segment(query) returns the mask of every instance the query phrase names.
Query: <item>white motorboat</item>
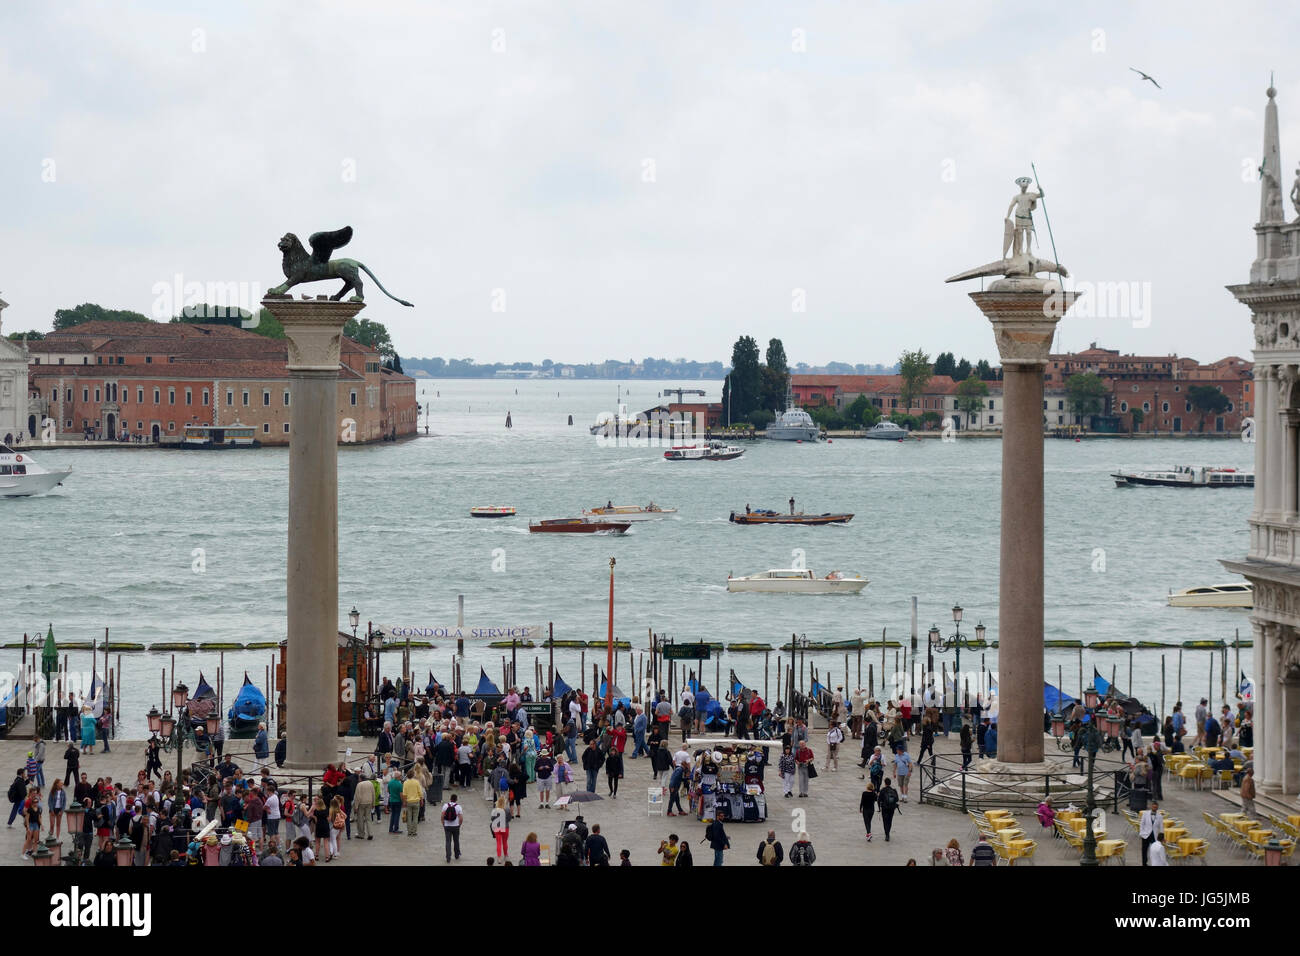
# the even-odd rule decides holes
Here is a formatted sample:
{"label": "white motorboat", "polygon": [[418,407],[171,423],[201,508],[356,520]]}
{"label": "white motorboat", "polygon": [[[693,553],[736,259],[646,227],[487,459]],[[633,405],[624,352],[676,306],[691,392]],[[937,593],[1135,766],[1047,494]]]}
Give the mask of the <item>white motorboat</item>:
{"label": "white motorboat", "polygon": [[1253,585],[1245,582],[1238,582],[1224,585],[1195,587],[1170,592],[1168,596],[1169,607],[1253,608]]}
{"label": "white motorboat", "polygon": [[677,513],[677,508],[663,507],[651,502],[646,506],[614,505],[610,502],[607,506],[583,510],[584,521],[642,521],[657,520]]}
{"label": "white motorboat", "polygon": [[766,439],[787,441],[814,442],[820,438],[820,427],[816,424],[807,411],[795,404],[792,397],[788,397],[785,410],[780,412],[772,423],[765,428],[764,435]]}
{"label": "white motorboat", "polygon": [[821,578],[816,577],[811,569],[771,569],[766,571],[742,577],[727,577],[727,591],[734,592],[796,593],[806,594],[859,593],[868,585],[869,581],[859,575],[833,571]]}
{"label": "white motorboat", "polygon": [[868,439],[897,441],[909,439],[911,433],[892,421],[881,421],[865,432],[863,437]]}
{"label": "white motorboat", "polygon": [[1110,476],[1115,479],[1117,487],[1148,486],[1183,487],[1254,487],[1254,471],[1220,467],[1206,467],[1176,466],[1170,469],[1145,471],[1126,471],[1119,469]]}
{"label": "white motorboat", "polygon": [[0,443],[0,497],[19,497],[37,495],[47,492],[59,485],[71,473],[71,467],[60,471],[50,471],[37,464],[26,451],[17,451]]}

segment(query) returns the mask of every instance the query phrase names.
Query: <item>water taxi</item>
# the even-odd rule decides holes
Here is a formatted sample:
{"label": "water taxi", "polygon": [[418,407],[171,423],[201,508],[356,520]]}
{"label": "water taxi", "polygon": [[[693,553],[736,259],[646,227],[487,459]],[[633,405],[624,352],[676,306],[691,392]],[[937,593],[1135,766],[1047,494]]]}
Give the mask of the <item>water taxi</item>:
{"label": "water taxi", "polygon": [[646,507],[624,505],[614,506],[611,501],[606,506],[583,510],[584,519],[588,521],[616,520],[623,521],[638,521],[657,520],[677,513],[677,509],[670,507],[662,507],[651,502]]}
{"label": "water taxi", "polygon": [[881,421],[865,432],[863,436],[865,439],[899,441],[911,438],[909,431],[890,421]]}
{"label": "water taxi", "polygon": [[1253,584],[1240,582],[1221,585],[1196,587],[1170,592],[1168,596],[1168,606],[1179,607],[1253,608]]}
{"label": "water taxi", "polygon": [[24,497],[45,493],[62,484],[63,480],[70,474],[71,468],[53,471],[47,470],[34,461],[26,451],[17,451],[0,443],[0,497]]}
{"label": "water taxi", "polygon": [[516,511],[515,507],[494,505],[495,506],[479,506],[471,507],[470,512],[471,517],[480,518],[491,518],[512,517],[516,515]]}
{"label": "water taxi", "polygon": [[744,455],[744,449],[733,445],[727,445],[718,441],[710,441],[704,444],[675,446],[664,452],[664,458],[671,461],[719,461],[736,459]]}
{"label": "water taxi", "polygon": [[833,571],[822,578],[816,577],[811,569],[772,569],[751,575],[738,577],[728,577],[726,589],[730,592],[798,593],[808,594],[859,593],[868,585],[869,581],[859,575]]}
{"label": "water taxi", "polygon": [[1176,466],[1171,469],[1144,471],[1125,471],[1121,469],[1111,475],[1118,487],[1149,486],[1184,487],[1254,487],[1254,471],[1222,467],[1210,467]]}
{"label": "water taxi", "polygon": [[617,522],[611,521],[589,521],[582,518],[561,518],[541,520],[529,523],[529,533],[592,533],[607,532],[620,534],[626,532],[631,524],[626,521]]}

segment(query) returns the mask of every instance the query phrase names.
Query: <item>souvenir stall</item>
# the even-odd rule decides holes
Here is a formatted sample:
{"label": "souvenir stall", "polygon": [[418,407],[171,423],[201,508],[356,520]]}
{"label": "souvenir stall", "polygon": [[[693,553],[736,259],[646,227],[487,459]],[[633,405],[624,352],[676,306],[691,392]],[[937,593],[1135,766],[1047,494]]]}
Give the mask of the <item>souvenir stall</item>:
{"label": "souvenir stall", "polygon": [[689,796],[694,813],[701,822],[712,822],[720,809],[725,813],[727,822],[765,822],[767,815],[764,778],[769,769],[775,774],[775,758],[783,747],[779,741],[732,739],[691,738],[686,742],[687,750],[692,753],[693,768]]}

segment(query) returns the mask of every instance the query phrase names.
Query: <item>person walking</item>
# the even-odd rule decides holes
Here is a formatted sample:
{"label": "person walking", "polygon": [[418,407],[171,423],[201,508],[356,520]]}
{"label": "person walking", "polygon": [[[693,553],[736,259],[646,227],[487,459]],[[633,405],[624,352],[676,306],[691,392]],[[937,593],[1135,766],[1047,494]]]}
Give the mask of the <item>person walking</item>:
{"label": "person walking", "polygon": [[933,748],[934,740],[934,727],[927,715],[922,717],[921,728],[921,746],[918,754],[917,761],[923,760],[927,752],[929,752],[933,763],[935,757]]}
{"label": "person walking", "polygon": [[611,747],[608,755],[605,760],[605,767],[610,797],[615,800],[617,796],[619,779],[623,776],[623,756],[616,747]]}
{"label": "person walking", "polygon": [[440,814],[444,830],[446,859],[447,864],[452,862],[454,849],[454,859],[459,860],[461,856],[460,843],[460,831],[463,820],[463,812],[457,801],[456,793],[451,793],[447,802],[443,804]]}
{"label": "person walking", "polygon": [[1240,792],[1242,811],[1249,817],[1253,818],[1256,812],[1255,807],[1256,788],[1253,765],[1248,763],[1241,779]]}
{"label": "person walking", "polygon": [[329,855],[326,862],[341,855],[340,840],[347,823],[347,816],[344,806],[344,801],[342,795],[335,795],[331,801],[329,812],[330,829],[329,834]]}
{"label": "person walking", "polygon": [[551,802],[552,780],[555,764],[549,748],[542,748],[534,767],[539,798],[538,809],[549,808]]}
{"label": "person walking", "polygon": [[528,867],[539,867],[541,864],[540,859],[541,853],[541,849],[536,832],[529,832],[526,837],[521,849],[522,857],[522,865]]}
{"label": "person walking", "polygon": [[827,744],[827,752],[823,769],[830,772],[834,763],[834,771],[838,772],[838,749],[844,738],[844,733],[837,721],[832,720],[826,736]]}
{"label": "person walking", "polygon": [[891,780],[886,777],[878,798],[878,805],[885,834],[885,840],[889,843],[893,818],[899,804],[899,794],[891,785]]}
{"label": "person walking", "polygon": [[65,787],[63,781],[56,778],[51,787],[47,801],[50,817],[48,835],[58,838],[61,834],[61,824],[64,812],[67,806],[68,792]]}
{"label": "person walking", "polygon": [[598,774],[603,764],[605,759],[597,743],[591,742],[583,752],[581,759],[582,766],[586,773],[586,792],[595,794]]}
{"label": "person walking", "polygon": [[[371,814],[375,808],[375,782],[370,779],[363,779],[358,782],[354,793],[351,812],[352,820],[355,825],[357,839],[374,839],[370,832]],[[270,822],[270,797],[268,797],[268,833]],[[279,812],[277,807],[277,819]]]}
{"label": "person walking", "polygon": [[1147,865],[1152,866],[1167,866],[1169,865],[1163,840],[1163,834],[1158,834],[1147,850],[1148,861]]}
{"label": "person walking", "polygon": [[959,736],[962,759],[962,771],[966,770],[969,766],[972,760],[972,734],[970,724],[963,720]]}
{"label": "person walking", "polygon": [[402,800],[403,782],[398,772],[395,769],[389,772],[385,786],[389,817],[389,834],[397,834],[400,830]]}
{"label": "person walking", "polygon": [[713,864],[716,868],[723,866],[724,852],[730,848],[729,839],[725,831],[724,822],[726,818],[726,812],[718,811],[715,818],[706,830],[705,836],[714,854]]}
{"label": "person walking", "polygon": [[872,825],[878,799],[875,787],[872,782],[867,782],[860,799],[860,809],[866,832],[866,842],[872,842]]}
{"label": "person walking", "polygon": [[603,835],[599,824],[593,824],[590,834],[585,841],[584,850],[588,866],[609,867],[611,852],[608,843]]}
{"label": "person walking", "polygon": [[1148,754],[1151,771],[1150,778],[1153,796],[1157,800],[1163,800],[1163,793],[1162,784],[1164,772],[1164,764],[1163,749],[1160,741],[1157,739],[1152,741],[1152,747]]}
{"label": "person walking", "polygon": [[804,798],[808,796],[810,774],[810,768],[815,762],[815,754],[807,745],[806,740],[800,744],[795,756],[799,788],[799,797]]}
{"label": "person walking", "polygon": [[314,854],[316,858],[320,858],[323,849],[327,848],[329,844],[331,827],[329,817],[329,811],[321,797],[316,795],[313,801],[311,813],[314,842]]}
{"label": "person walking", "polygon": [[32,749],[36,764],[36,774],[35,781],[38,787],[44,789],[46,785],[44,774],[44,764],[46,757],[46,746],[40,735],[36,734],[33,738],[33,745]]}
{"label": "person walking", "polygon": [[997,865],[997,857],[996,852],[992,845],[987,842],[987,836],[981,831],[976,846],[971,850],[968,866],[992,867]]}
{"label": "person walking", "polygon": [[269,746],[266,723],[259,723],[257,733],[254,740],[253,750],[255,761],[255,768],[258,772],[265,767],[269,757]]}
{"label": "person walking", "polygon": [[789,745],[784,745],[782,754],[778,759],[778,770],[783,786],[783,797],[788,798],[792,797],[793,788],[796,776],[796,761]]}
{"label": "person walking", "polygon": [[897,751],[894,757],[896,779],[901,802],[907,802],[908,789],[913,768],[913,762],[905,747]]}
{"label": "person walking", "polygon": [[[681,805],[680,791],[687,769],[687,765],[675,763],[669,779],[669,800],[666,815],[671,816],[678,815],[685,816],[686,812]],[[678,808],[675,813],[673,807]]]}
{"label": "person walking", "polygon": [[508,859],[509,853],[508,845],[510,816],[505,797],[498,797],[490,816],[490,828],[495,840],[496,860],[501,861]]}

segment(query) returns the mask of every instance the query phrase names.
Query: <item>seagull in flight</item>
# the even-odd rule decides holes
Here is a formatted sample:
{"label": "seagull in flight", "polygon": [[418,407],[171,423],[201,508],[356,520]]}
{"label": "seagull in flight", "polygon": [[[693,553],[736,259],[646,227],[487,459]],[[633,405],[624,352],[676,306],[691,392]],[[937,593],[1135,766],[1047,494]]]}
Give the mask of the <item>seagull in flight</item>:
{"label": "seagull in flight", "polygon": [[1142,80],[1151,82],[1157,89],[1162,89],[1159,83],[1151,76],[1135,68],[1130,67],[1131,71],[1138,73]]}

